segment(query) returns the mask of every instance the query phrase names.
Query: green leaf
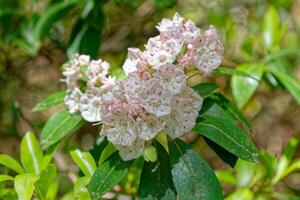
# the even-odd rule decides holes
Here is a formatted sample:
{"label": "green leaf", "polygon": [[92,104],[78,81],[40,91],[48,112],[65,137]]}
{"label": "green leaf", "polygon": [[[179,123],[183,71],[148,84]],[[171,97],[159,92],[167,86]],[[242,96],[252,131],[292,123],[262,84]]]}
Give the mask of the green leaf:
{"label": "green leaf", "polygon": [[14,185],[16,192],[18,196],[18,199],[23,200],[31,200],[32,195],[34,190],[34,185],[37,180],[38,180],[39,176],[35,174],[27,173],[25,174],[17,175],[15,178]]}
{"label": "green leaf", "polygon": [[54,164],[50,164],[46,169],[41,172],[39,180],[37,182],[37,187],[40,193],[44,196],[46,196],[48,189],[55,180],[57,172],[57,169],[55,165]]}
{"label": "green leaf", "polygon": [[244,72],[249,74],[257,79],[258,80],[253,80],[252,78],[248,78],[234,75],[231,80],[231,85],[233,96],[236,101],[239,108],[242,108],[249,100],[252,96],[256,89],[259,84],[260,79],[261,80],[264,70],[264,66],[259,65],[255,64],[246,64],[239,66],[237,69]]}
{"label": "green leaf", "polygon": [[98,200],[115,185],[118,183],[125,177],[132,162],[133,161],[123,161],[121,157],[119,156],[117,152],[115,152],[107,161],[100,165],[99,166],[96,170],[88,186],[88,189],[90,193],[91,197],[92,200]]}
{"label": "green leaf", "polygon": [[240,199],[245,200],[254,200],[254,195],[252,191],[248,188],[243,188],[238,190],[237,190],[229,195],[229,196],[226,197],[226,200],[242,200]]}
{"label": "green leaf", "polygon": [[158,143],[156,143],[158,154],[157,153],[158,158],[156,162],[144,162],[138,192],[138,200],[176,200],[176,193],[172,179],[170,168],[169,158],[167,153],[163,146]]}
{"label": "green leaf", "polygon": [[7,181],[14,181],[14,177],[7,175],[5,175],[1,174],[0,177],[0,182]]}
{"label": "green leaf", "polygon": [[57,147],[57,145],[54,145],[50,146],[44,154],[43,160],[42,163],[42,170],[46,169],[49,164],[51,161],[56,151]]}
{"label": "green leaf", "polygon": [[57,180],[54,180],[50,185],[48,188],[45,198],[47,200],[56,200],[57,195],[59,187],[59,184]]}
{"label": "green leaf", "polygon": [[84,120],[82,118],[79,114],[73,114],[73,115],[68,112],[69,111],[65,109],[61,111],[56,113],[52,116],[50,118],[42,130],[41,135],[41,144],[43,148],[47,148],[53,144],[59,141],[65,136],[74,132],[84,124]]}
{"label": "green leaf", "polygon": [[268,49],[272,49],[275,45],[277,45],[278,40],[279,28],[279,16],[275,8],[271,6],[268,9],[263,21],[263,40],[265,45]]}
{"label": "green leaf", "polygon": [[97,168],[96,163],[94,159],[90,153],[88,152],[82,152],[78,149],[71,151],[70,154],[72,158],[82,171],[86,176],[92,176]]}
{"label": "green leaf", "polygon": [[99,164],[101,164],[115,152],[117,151],[117,150],[112,143],[108,142],[107,146],[104,148],[102,152],[99,160]]}
{"label": "green leaf", "polygon": [[215,171],[215,173],[218,179],[221,183],[227,183],[231,185],[235,186],[237,181],[235,175],[234,176],[233,171],[225,170],[217,170],[219,171]]}
{"label": "green leaf", "polygon": [[259,162],[259,155],[257,150],[255,146],[252,142],[250,138],[240,128],[233,124],[231,120],[224,118],[210,116],[206,116],[201,121],[197,123],[193,130],[198,133],[205,136],[225,149],[238,157],[248,161],[255,162]]}
{"label": "green leaf", "polygon": [[20,164],[14,159],[8,155],[2,154],[0,154],[0,164],[1,164],[15,171],[20,174],[24,173],[24,170]]}
{"label": "green leaf", "polygon": [[198,93],[202,98],[205,98],[209,96],[217,91],[219,87],[216,84],[212,83],[202,83],[192,87],[194,91]]}
{"label": "green leaf", "polygon": [[47,9],[39,19],[36,24],[34,31],[34,37],[37,42],[41,41],[49,32],[49,31],[53,24],[66,15],[70,10],[77,2],[77,0],[70,0],[68,1],[62,1],[52,5],[53,6],[48,7]]}
{"label": "green leaf", "polygon": [[41,172],[42,165],[43,155],[38,142],[35,136],[32,132],[27,132],[23,139],[22,139],[20,152],[21,154],[21,160],[22,164],[26,171],[26,172],[38,174]]}
{"label": "green leaf", "polygon": [[205,141],[208,145],[218,156],[220,158],[226,163],[233,168],[234,167],[236,163],[238,158],[233,154],[229,152],[225,149],[220,146],[214,142],[205,137],[203,137]]}
{"label": "green leaf", "polygon": [[299,141],[295,138],[291,138],[289,142],[285,148],[281,156],[280,156],[279,160],[277,164],[275,176],[273,177],[272,182],[274,184],[276,183],[286,175],[286,172],[288,167],[297,148],[298,142]]}
{"label": "green leaf", "polygon": [[90,199],[90,195],[89,192],[86,187],[90,181],[91,177],[87,176],[83,177],[81,177],[77,179],[74,185],[74,194],[77,200],[88,200]]}
{"label": "green leaf", "polygon": [[108,143],[108,142],[105,136],[102,136],[98,138],[97,137],[96,142],[90,150],[89,152],[90,152],[96,162],[97,163],[98,163],[100,159],[100,155],[101,156],[103,151],[107,145]]}
{"label": "green leaf", "polygon": [[[248,121],[234,104],[233,104],[221,94],[217,93],[214,94],[208,98],[204,99],[203,105],[200,114],[205,113],[205,115],[209,115],[217,117],[230,118],[234,121],[239,121],[247,132],[250,133],[252,132],[252,129]],[[210,111],[206,113],[205,112],[212,107],[213,105],[214,107],[214,111]]]}
{"label": "green leaf", "polygon": [[214,70],[215,73],[228,75],[235,76],[233,75],[238,76],[240,76],[253,79],[254,80],[260,81],[258,80],[254,77],[247,73],[236,69],[235,68],[223,67],[219,67]]}
{"label": "green leaf", "polygon": [[296,48],[295,47],[291,48],[281,49],[265,57],[265,62],[269,62],[273,60],[275,60],[279,58],[282,58],[287,57],[293,55],[299,55],[300,51],[300,48],[298,47]]}
{"label": "green leaf", "polygon": [[253,179],[254,175],[255,175],[256,167],[257,165],[253,164],[255,163],[252,163],[239,159],[237,163],[235,168],[236,170],[236,174],[237,186],[242,187],[244,187],[249,186],[249,185]]}
{"label": "green leaf", "polygon": [[216,200],[223,199],[222,191],[219,183],[213,171],[207,162],[196,152],[192,149],[190,145],[178,139],[174,140],[171,140],[169,144],[170,156],[171,169],[173,181],[177,192],[181,200]]}
{"label": "green leaf", "polygon": [[42,111],[53,107],[63,103],[66,93],[67,92],[63,91],[61,92],[55,93],[45,98],[40,102],[35,105],[33,109],[33,112]]}
{"label": "green leaf", "polygon": [[299,80],[278,69],[274,67],[270,67],[270,71],[277,77],[284,86],[291,94],[294,97],[298,104],[300,104],[300,84]]}

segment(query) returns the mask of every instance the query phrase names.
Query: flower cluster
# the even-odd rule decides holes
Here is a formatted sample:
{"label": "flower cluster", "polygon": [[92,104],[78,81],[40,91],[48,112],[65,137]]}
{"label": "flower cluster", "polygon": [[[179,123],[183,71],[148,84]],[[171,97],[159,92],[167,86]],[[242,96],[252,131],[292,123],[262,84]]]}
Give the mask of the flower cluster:
{"label": "flower cluster", "polygon": [[85,55],[75,55],[71,61],[63,66],[63,73],[68,90],[67,89],[68,94],[65,98],[65,103],[70,113],[80,112],[82,116],[86,121],[91,122],[101,122],[101,117],[100,112],[102,101],[101,96],[111,90],[111,89],[115,84],[115,79],[108,75],[108,71],[110,66],[107,62],[100,60],[91,60],[89,56]]}
{"label": "flower cluster", "polygon": [[[216,30],[212,25],[202,36],[200,29],[190,20],[186,20],[176,13],[172,20],[164,19],[158,25],[159,35],[149,39],[144,51],[136,48],[129,48],[127,58],[123,66],[128,79],[118,81],[108,76],[109,64],[100,60],[92,61],[86,56],[76,56],[70,63],[65,65],[63,74],[67,76],[65,80],[69,89],[65,102],[71,113],[78,112],[89,122],[102,122],[101,135],[105,135],[110,142],[119,150],[119,154],[125,161],[136,158],[143,154],[145,148],[156,135],[163,131],[173,138],[179,137],[193,128],[202,104],[202,98],[187,85],[185,70],[190,67],[195,66],[203,73],[208,73],[220,65],[223,51],[222,45],[218,38]],[[80,90],[82,82],[87,77],[87,88],[84,93]]]}

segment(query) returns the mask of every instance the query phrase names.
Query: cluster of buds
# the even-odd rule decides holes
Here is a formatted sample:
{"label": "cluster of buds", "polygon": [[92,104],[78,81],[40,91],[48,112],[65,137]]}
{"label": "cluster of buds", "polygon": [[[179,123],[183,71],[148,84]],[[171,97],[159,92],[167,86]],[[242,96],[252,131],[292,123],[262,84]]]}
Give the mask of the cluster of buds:
{"label": "cluster of buds", "polygon": [[[159,133],[165,132],[172,138],[176,138],[191,130],[195,126],[195,122],[202,105],[202,98],[187,85],[185,69],[196,66],[205,75],[220,65],[224,48],[218,38],[216,29],[212,26],[202,35],[200,30],[191,20],[186,20],[176,13],[172,20],[164,19],[158,25],[159,35],[149,39],[144,51],[134,48],[128,48],[128,57],[123,66],[127,79],[118,81],[108,75],[109,64],[100,60],[92,61],[86,56],[77,56],[68,64],[64,68],[65,79],[69,90],[65,102],[71,113],[80,112],[85,120],[92,122],[102,121],[103,125],[100,134],[105,136],[119,151],[120,156],[125,160],[130,160],[141,156],[144,150]],[[87,77],[87,89],[83,94],[80,83]],[[85,70],[81,69],[85,66]]]}

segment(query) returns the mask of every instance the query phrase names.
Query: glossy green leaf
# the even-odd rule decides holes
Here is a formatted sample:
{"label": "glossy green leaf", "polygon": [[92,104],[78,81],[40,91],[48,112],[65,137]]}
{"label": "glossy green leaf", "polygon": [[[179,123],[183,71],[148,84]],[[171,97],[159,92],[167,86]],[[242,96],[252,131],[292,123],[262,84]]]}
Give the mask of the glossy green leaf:
{"label": "glossy green leaf", "polygon": [[77,0],[70,0],[68,1],[62,1],[52,5],[53,6],[48,7],[46,11],[39,19],[36,24],[34,31],[34,37],[36,41],[39,41],[49,33],[49,31],[53,24],[66,15],[70,10],[77,2]]}
{"label": "glossy green leaf", "polygon": [[295,99],[298,103],[299,105],[300,103],[300,81],[284,72],[274,67],[270,67],[270,70],[280,81],[291,94]]}
{"label": "glossy green leaf", "polygon": [[117,184],[125,177],[132,162],[133,161],[123,161],[121,157],[119,156],[117,152],[116,152],[106,161],[97,168],[88,186],[88,189],[90,193],[91,197],[92,200],[98,200],[115,185]]}
{"label": "glossy green leaf", "polygon": [[26,172],[31,173],[39,174],[41,172],[43,157],[43,155],[38,142],[35,136],[32,132],[27,132],[25,136],[23,138],[21,144],[20,155],[21,153],[21,161],[24,168],[25,168]]}
{"label": "glossy green leaf", "polygon": [[45,198],[47,200],[56,200],[57,195],[59,187],[59,184],[57,180],[54,180],[50,185],[48,188]]}
{"label": "glossy green leaf", "polygon": [[15,178],[14,185],[16,192],[18,196],[18,199],[23,200],[31,200],[32,194],[33,196],[34,186],[35,182],[38,180],[39,176],[35,174],[27,173],[25,174],[17,175]]}
{"label": "glossy green leaf", "polygon": [[112,143],[108,142],[107,146],[104,148],[102,152],[99,160],[99,164],[101,164],[109,157],[115,152],[117,151],[117,150]]}
{"label": "glossy green leaf", "polygon": [[24,173],[24,170],[20,164],[13,158],[8,155],[2,154],[0,154],[0,164],[1,164],[15,171],[20,174]]}
{"label": "glossy green leaf", "polygon": [[156,142],[156,146],[158,153],[157,155],[158,157],[156,162],[144,162],[138,192],[138,200],[176,200],[176,193],[171,174],[170,167],[169,157],[166,151],[163,146]]}
{"label": "glossy green leaf", "polygon": [[57,169],[55,165],[54,164],[50,164],[48,167],[41,172],[40,177],[36,184],[37,184],[38,189],[42,196],[46,196],[48,189],[55,180],[57,173]]}
{"label": "glossy green leaf", "polygon": [[205,116],[201,121],[197,123],[193,130],[198,133],[205,136],[225,149],[238,157],[248,161],[255,162],[259,162],[259,155],[257,150],[255,146],[252,142],[250,138],[240,128],[233,124],[231,120],[223,118],[210,116]]}
{"label": "glossy green leaf", "polygon": [[40,102],[35,105],[33,109],[33,112],[42,111],[53,107],[63,103],[66,93],[64,90],[63,92],[61,92],[55,93],[45,98]]}
{"label": "glossy green leaf", "polygon": [[234,167],[236,163],[238,158],[233,154],[229,152],[225,149],[220,146],[214,142],[205,137],[204,138],[205,141],[208,145],[218,156],[220,158],[226,163],[230,166],[233,167]]}
{"label": "glossy green leaf", "polygon": [[194,91],[198,93],[202,98],[205,98],[216,92],[219,88],[216,84],[212,83],[202,83],[192,87]]}
{"label": "glossy green leaf", "polygon": [[247,73],[234,68],[224,67],[219,67],[215,69],[214,72],[220,74],[235,76],[240,76],[248,78],[259,81],[256,78]]}
{"label": "glossy green leaf", "polygon": [[73,115],[68,112],[69,111],[65,109],[61,111],[56,113],[52,116],[50,118],[47,122],[42,130],[41,135],[41,144],[43,148],[47,148],[53,144],[60,141],[63,137],[74,132],[84,124],[84,122],[82,118],[79,114],[73,114]]}
{"label": "glossy green leaf", "polygon": [[218,200],[223,199],[222,191],[219,183],[213,171],[207,162],[196,152],[191,148],[191,146],[181,140],[177,139],[175,140],[171,140],[169,144],[170,156],[171,169],[173,181],[177,192],[181,200]]}
{"label": "glossy green leaf", "polygon": [[[201,113],[203,113],[207,111],[212,106],[217,109],[213,112],[211,112],[211,115],[214,116],[219,117],[232,118],[233,121],[237,121],[241,123],[243,127],[248,133],[252,133],[252,129],[249,122],[248,121],[234,104],[233,104],[221,94],[220,93],[216,93],[204,100],[202,108],[200,112]],[[216,112],[219,114],[214,114],[212,113]],[[219,106],[217,106],[213,104],[217,104]]]}
{"label": "glossy green leaf", "polygon": [[5,175],[1,174],[0,177],[0,182],[7,181],[14,181],[14,177],[7,175]]}
{"label": "glossy green leaf", "polygon": [[275,46],[278,41],[279,27],[279,16],[275,8],[271,6],[268,9],[263,21],[263,39],[264,43],[268,49],[272,49]]}
{"label": "glossy green leaf", "polygon": [[91,148],[89,152],[90,152],[97,164],[99,161],[103,151],[107,145],[108,143],[108,142],[105,136],[100,136],[102,137],[97,138],[96,142],[92,148]]}
{"label": "glossy green leaf", "polygon": [[219,171],[215,171],[215,173],[218,179],[221,183],[226,183],[232,185],[234,185],[235,186],[237,182],[236,178],[233,172],[234,171],[226,170],[217,170]]}
{"label": "glossy green leaf", "polygon": [[78,149],[71,151],[70,154],[72,158],[82,171],[86,176],[92,176],[97,168],[96,163],[94,159],[90,153],[88,152],[83,152]]}
{"label": "glossy green leaf", "polygon": [[77,179],[74,185],[74,194],[77,200],[88,200],[90,199],[90,195],[89,192],[86,187],[89,184],[91,177],[85,176],[86,177],[81,177]]}
{"label": "glossy green leaf", "polygon": [[45,151],[42,163],[42,170],[46,169],[51,161],[56,151],[57,147],[57,145],[53,145],[51,146]]}
{"label": "glossy green leaf", "polygon": [[264,70],[264,66],[259,65],[255,64],[246,64],[239,66],[237,69],[244,72],[249,74],[253,77],[254,77],[258,80],[251,79],[253,78],[248,78],[239,76],[232,76],[231,83],[231,85],[233,96],[236,101],[238,107],[241,108],[247,103],[254,93],[262,77]]}

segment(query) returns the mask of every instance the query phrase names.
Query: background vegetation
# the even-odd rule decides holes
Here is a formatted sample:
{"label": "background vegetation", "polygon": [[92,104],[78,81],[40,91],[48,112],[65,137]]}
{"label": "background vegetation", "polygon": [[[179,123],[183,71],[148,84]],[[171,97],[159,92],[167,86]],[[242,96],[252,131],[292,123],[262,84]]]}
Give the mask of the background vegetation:
{"label": "background vegetation", "polygon": [[[90,54],[94,58],[100,57],[110,62],[112,67],[112,73],[117,76],[123,76],[121,68],[126,56],[128,47],[142,47],[148,38],[157,34],[155,26],[163,17],[171,17],[177,11],[186,18],[192,19],[198,26],[204,29],[210,24],[216,25],[225,46],[225,52],[222,66],[247,72],[260,81],[253,83],[243,77],[232,75],[230,69],[202,79],[216,82],[223,93],[237,105],[251,122],[253,130],[252,138],[262,151],[263,162],[259,165],[254,165],[240,161],[234,169],[220,161],[210,148],[202,142],[203,139],[192,134],[186,135],[186,140],[190,141],[218,172],[218,176],[222,184],[224,193],[230,199],[238,199],[243,195],[249,199],[300,199],[300,181],[299,162],[300,150],[297,144],[300,128],[300,86],[299,82],[300,74],[300,0],[247,1],[233,0],[143,0],[68,0],[0,0],[0,151],[19,159],[20,146],[21,139],[29,129],[38,136],[47,119],[61,107],[57,107],[43,112],[32,112],[33,107],[43,98],[55,92],[64,90],[60,67],[75,52]],[[54,162],[58,168],[58,180],[57,198],[60,199],[71,191],[78,169],[68,152],[76,146],[88,152],[98,138],[98,128],[91,125],[85,125],[77,134],[65,139],[59,150],[54,156]],[[115,193],[133,197],[137,190],[137,177],[140,172],[133,168],[125,180],[106,197],[113,198]],[[10,199],[15,193],[7,189],[11,187],[10,183],[0,182],[0,198]],[[11,173],[6,167],[0,167],[1,174]],[[287,150],[283,150],[290,140]]]}

